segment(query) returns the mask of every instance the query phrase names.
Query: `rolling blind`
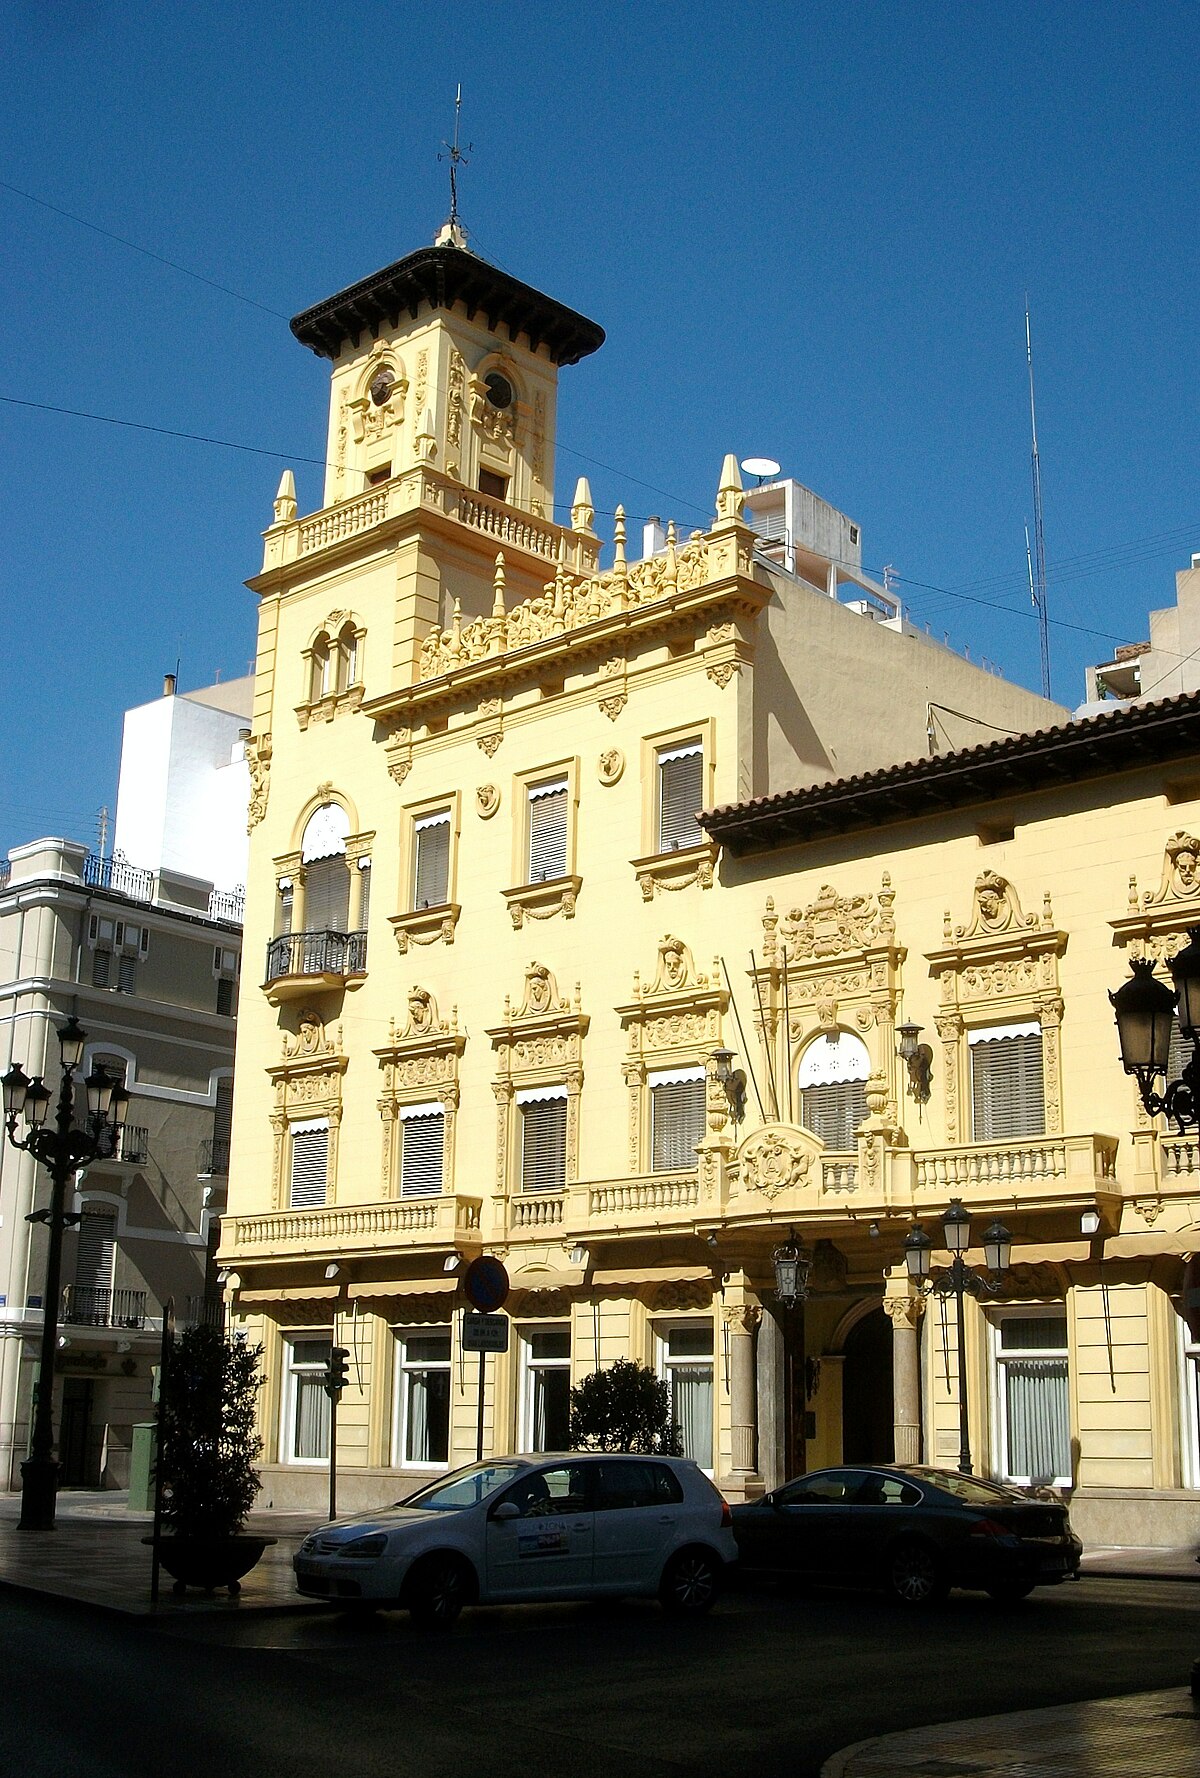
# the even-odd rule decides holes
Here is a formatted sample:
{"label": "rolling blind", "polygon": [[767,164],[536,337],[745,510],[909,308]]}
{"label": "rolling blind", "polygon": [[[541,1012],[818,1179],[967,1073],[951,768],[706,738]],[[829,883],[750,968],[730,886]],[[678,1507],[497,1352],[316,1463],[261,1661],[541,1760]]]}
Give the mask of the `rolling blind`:
{"label": "rolling blind", "polygon": [[322,1207],[326,1202],[328,1153],[328,1123],[322,1122],[292,1124],[292,1144],[290,1192],[290,1208]]}
{"label": "rolling blind", "polygon": [[449,900],[449,879],[450,813],[446,810],[418,820],[414,824],[415,856],[413,902],[414,910],[442,906]]}
{"label": "rolling blind", "polygon": [[522,1126],[521,1186],[524,1192],[561,1191],[565,1186],[565,1161],[567,1106],[564,1088],[560,1097],[531,1099],[519,1104]]}
{"label": "rolling blind", "polygon": [[359,871],[361,884],[359,920],[359,930],[366,931],[369,924],[369,915],[372,871],[370,861],[361,861],[357,867]]}
{"label": "rolling blind", "polygon": [[102,949],[98,949],[93,952],[92,965],[92,985],[99,987],[109,987],[112,961],[112,952]]}
{"label": "rolling blind", "polygon": [[528,789],[529,821],[528,844],[528,883],[534,883],[556,879],[566,874],[567,846],[567,813],[568,789],[566,779]]}
{"label": "rolling blind", "polygon": [[402,1109],[401,1192],[402,1197],[433,1196],[441,1193],[443,1179],[444,1133],[444,1113],[441,1106],[421,1105]]}
{"label": "rolling blind", "polygon": [[115,1211],[86,1209],[79,1227],[75,1275],[76,1288],[95,1291],[106,1291],[112,1288],[115,1246],[116,1216]]}
{"label": "rolling blind", "polygon": [[973,1129],[973,1140],[978,1142],[1011,1140],[1044,1133],[1045,1125],[1042,1041],[1041,1032],[1021,1032],[971,1042]]}
{"label": "rolling blind", "polygon": [[654,1171],[682,1171],[696,1166],[696,1144],[703,1138],[705,1126],[705,1076],[702,1067],[649,1078],[651,1105],[651,1166]]}
{"label": "rolling blind", "polygon": [[329,930],[343,933],[347,926],[349,895],[349,873],[344,855],[337,855],[316,860],[306,866],[305,919],[306,931],[315,932]]}
{"label": "rolling blind", "polygon": [[856,1131],[867,1115],[865,1082],[860,1080],[847,1080],[817,1084],[804,1088],[801,1095],[803,1124],[829,1149],[836,1151],[853,1150],[856,1144]]}
{"label": "rolling blind", "polygon": [[659,852],[666,852],[698,845],[706,838],[695,817],[703,802],[703,750],[699,741],[658,753],[659,785]]}

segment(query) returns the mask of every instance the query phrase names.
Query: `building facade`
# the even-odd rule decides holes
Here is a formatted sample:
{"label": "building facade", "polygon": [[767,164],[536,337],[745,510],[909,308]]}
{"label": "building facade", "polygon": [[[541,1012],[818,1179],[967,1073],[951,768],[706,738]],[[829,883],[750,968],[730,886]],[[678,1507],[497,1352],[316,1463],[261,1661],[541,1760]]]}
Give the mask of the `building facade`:
{"label": "building facade", "polygon": [[[127,716],[116,827],[135,808],[143,829],[140,853],[100,855],[73,841],[47,837],[13,849],[0,888],[0,1016],[4,1029],[4,1068],[14,1061],[58,1090],[58,1027],[73,1013],[89,1036],[80,1077],[99,1061],[128,1088],[131,1106],[115,1154],[79,1173],[73,1203],[83,1220],[64,1237],[55,1410],[63,1486],[126,1487],[135,1425],[153,1419],[152,1372],[159,1358],[163,1305],[171,1300],[181,1323],[219,1300],[214,1255],[227,1178],[235,1028],[240,972],[245,796],[222,818],[191,752],[181,795],[169,737],[189,724],[193,699],[207,714],[211,694],[223,708],[217,725],[202,716],[211,775],[245,784],[242,739],[249,712],[248,681],[175,698],[174,691]],[[0,1488],[17,1488],[28,1445],[42,1321],[47,1232],[26,1218],[49,1201],[48,1177],[30,1158],[5,1142],[0,1150]],[[157,813],[189,800],[196,831],[188,856],[202,863],[205,831],[214,857],[228,861],[223,881],[172,869],[151,831]]]}
{"label": "building facade", "polygon": [[[1023,732],[1066,714],[910,630],[890,593],[862,573],[858,526],[793,482],[744,494],[734,457],[724,461],[711,526],[685,537],[648,520],[637,557],[619,510],[604,561],[588,484],[578,484],[567,526],[551,518],[558,372],[601,344],[597,326],[448,242],[412,255],[297,317],[293,332],[333,366],[325,506],[303,519],[286,474],[265,539],[253,725],[246,935],[257,984],[242,995],[229,1206],[220,1249],[234,1321],[266,1346],[264,1498],[278,1506],[320,1504],[330,1429],[320,1376],[332,1344],[353,1353],[339,1420],[340,1499],[348,1506],[396,1497],[398,1480],[474,1455],[477,1361],[459,1347],[462,1263],[483,1250],[501,1255],[512,1278],[510,1352],[487,1367],[486,1449],[561,1447],[571,1382],[621,1354],[653,1362],[669,1380],[688,1450],[735,1496],[748,1496],[802,1461],[892,1446],[892,1331],[881,1306],[900,1219],[882,1244],[882,1128],[899,1130],[893,1038],[904,946],[881,859],[854,917],[785,881],[770,924],[760,890],[733,877],[696,812],[927,756],[933,705]],[[793,1226],[816,1244],[809,1311],[789,1320],[771,1302],[771,1251]],[[808,946],[788,985],[792,1054],[772,1056],[768,1091],[761,1032],[779,1030],[780,960]],[[719,1057],[729,1048],[750,1077],[748,1110],[734,1123]],[[828,945],[847,945],[831,996]],[[818,1217],[796,1186],[826,1194]],[[840,1387],[844,1342],[859,1356]]]}

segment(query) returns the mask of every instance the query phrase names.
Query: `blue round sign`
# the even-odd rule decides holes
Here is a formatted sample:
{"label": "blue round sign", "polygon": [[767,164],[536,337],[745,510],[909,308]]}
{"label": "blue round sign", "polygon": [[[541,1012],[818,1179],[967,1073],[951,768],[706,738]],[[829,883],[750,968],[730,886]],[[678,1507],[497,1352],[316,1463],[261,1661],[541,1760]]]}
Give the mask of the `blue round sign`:
{"label": "blue round sign", "polygon": [[508,1274],[503,1264],[493,1256],[483,1255],[472,1261],[463,1276],[463,1291],[475,1308],[484,1313],[490,1313],[499,1309],[506,1300],[510,1288]]}

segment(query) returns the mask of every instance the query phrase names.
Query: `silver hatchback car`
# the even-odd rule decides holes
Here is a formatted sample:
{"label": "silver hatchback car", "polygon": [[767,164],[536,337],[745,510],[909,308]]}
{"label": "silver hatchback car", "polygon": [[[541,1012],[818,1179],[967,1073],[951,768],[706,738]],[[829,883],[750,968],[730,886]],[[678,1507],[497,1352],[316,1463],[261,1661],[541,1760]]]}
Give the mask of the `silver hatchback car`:
{"label": "silver hatchback car", "polygon": [[309,1535],[292,1560],[299,1592],[351,1608],[406,1607],[418,1623],[449,1628],[466,1604],[579,1599],[656,1594],[668,1611],[697,1614],[707,1610],[717,1596],[724,1567],[736,1559],[731,1509],[712,1482],[692,1461],[672,1457],[598,1453],[499,1457],[465,1467],[439,1478],[389,1509],[334,1521]]}

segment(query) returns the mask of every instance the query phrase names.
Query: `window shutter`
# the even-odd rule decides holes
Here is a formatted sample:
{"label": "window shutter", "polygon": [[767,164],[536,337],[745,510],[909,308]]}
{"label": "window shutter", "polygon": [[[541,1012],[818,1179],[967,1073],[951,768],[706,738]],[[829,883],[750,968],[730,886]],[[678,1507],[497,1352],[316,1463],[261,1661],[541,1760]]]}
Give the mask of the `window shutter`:
{"label": "window shutter", "polygon": [[651,1105],[651,1166],[654,1171],[680,1171],[696,1167],[696,1144],[703,1138],[705,1126],[705,1080],[702,1070],[688,1078],[665,1079],[650,1083]]}
{"label": "window shutter", "polygon": [[366,931],[369,923],[369,913],[372,871],[369,863],[358,865],[361,885],[360,897],[359,930]]}
{"label": "window shutter", "polygon": [[331,930],[340,933],[346,931],[349,897],[349,874],[344,855],[337,855],[316,860],[306,866],[305,928],[311,932]]}
{"label": "window shutter", "polygon": [[522,1127],[522,1190],[526,1192],[559,1191],[565,1189],[565,1162],[567,1105],[565,1097],[535,1100],[521,1105]]}
{"label": "window shutter", "polygon": [[1040,1032],[994,1037],[971,1045],[973,1122],[973,1140],[979,1142],[1012,1140],[1044,1133],[1045,1125],[1042,1041]]}
{"label": "window shutter", "polygon": [[805,1125],[827,1148],[841,1153],[855,1148],[856,1131],[867,1115],[865,1081],[838,1081],[818,1084],[802,1089],[802,1120]]}
{"label": "window shutter", "polygon": [[529,807],[528,882],[533,883],[556,879],[566,874],[568,785],[563,781],[532,788],[528,791]]}
{"label": "window shutter", "polygon": [[115,1211],[86,1209],[79,1227],[75,1280],[77,1288],[94,1291],[109,1291],[112,1286],[115,1246],[116,1216]]}
{"label": "window shutter", "polygon": [[109,987],[112,953],[106,950],[98,949],[93,952],[92,967],[92,985],[98,987]]}
{"label": "window shutter", "polygon": [[326,1203],[328,1152],[328,1124],[323,1123],[292,1125],[292,1147],[290,1193],[290,1207],[295,1208],[321,1207]]}
{"label": "window shutter", "polygon": [[1172,1023],[1167,1070],[1167,1081],[1173,1081],[1181,1076],[1185,1067],[1192,1057],[1192,1046],[1184,1037],[1177,1018]]}
{"label": "window shutter", "polygon": [[122,954],[118,959],[118,979],[117,983],[118,991],[122,993],[133,994],[136,990],[137,960],[135,956]]}
{"label": "window shutter", "polygon": [[445,811],[415,822],[415,860],[413,902],[415,910],[442,906],[448,901],[449,885],[450,813]]}
{"label": "window shutter", "polygon": [[279,885],[278,921],[277,936],[289,935],[292,930],[293,884],[289,881]]}
{"label": "window shutter", "polygon": [[667,852],[701,844],[705,836],[695,817],[703,802],[703,751],[700,743],[691,743],[686,746],[659,753],[659,852]]}
{"label": "window shutter", "polygon": [[401,1114],[403,1121],[401,1164],[401,1196],[406,1197],[439,1195],[442,1189],[444,1146],[444,1112],[439,1108],[411,1108]]}
{"label": "window shutter", "polygon": [[233,1095],[233,1082],[231,1077],[220,1077],[216,1084],[213,1136],[215,1145],[222,1145],[227,1155],[231,1131]]}

